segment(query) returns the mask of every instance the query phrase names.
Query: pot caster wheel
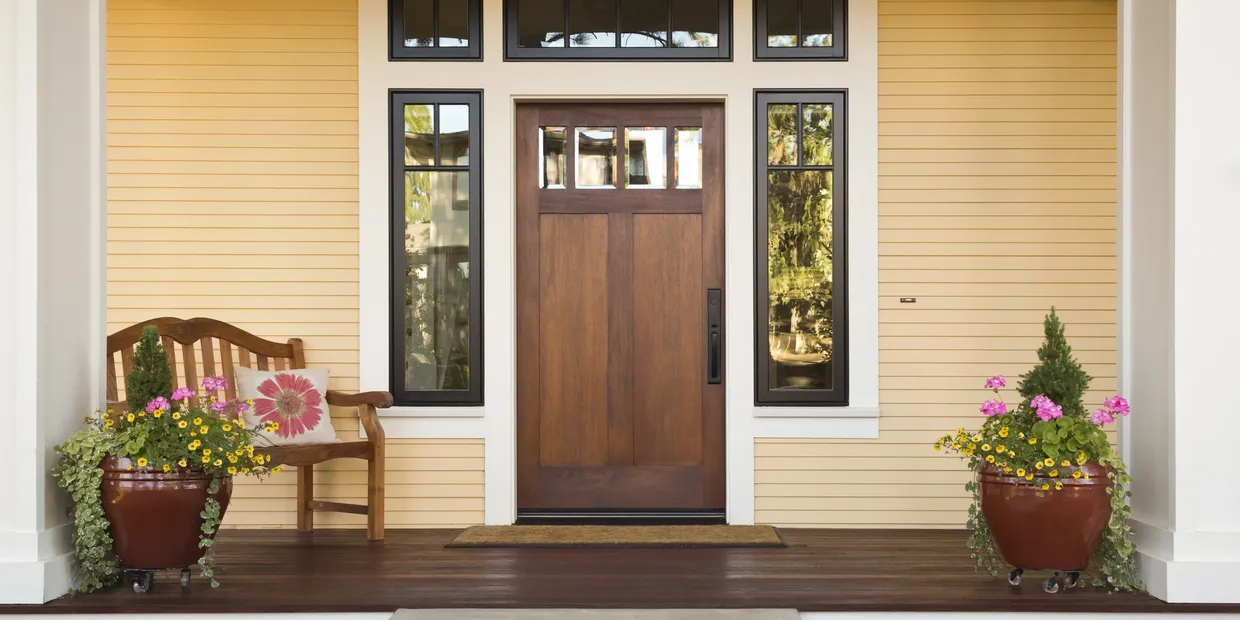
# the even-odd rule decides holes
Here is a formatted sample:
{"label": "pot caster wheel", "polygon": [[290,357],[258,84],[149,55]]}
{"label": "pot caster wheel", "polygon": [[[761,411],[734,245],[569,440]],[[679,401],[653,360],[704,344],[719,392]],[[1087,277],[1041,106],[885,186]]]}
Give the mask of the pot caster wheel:
{"label": "pot caster wheel", "polygon": [[1064,588],[1071,588],[1076,586],[1080,578],[1080,571],[1070,571],[1065,574],[1064,583]]}
{"label": "pot caster wheel", "polygon": [[191,574],[190,569],[186,568],[181,570],[180,575],[180,583],[183,588],[188,587],[190,584]]}
{"label": "pot caster wheel", "polygon": [[154,585],[154,580],[153,573],[148,571],[137,571],[132,574],[132,588],[135,593],[146,593],[153,589]]}
{"label": "pot caster wheel", "polygon": [[1018,586],[1021,584],[1023,572],[1023,569],[1019,568],[1014,568],[1010,573],[1008,579],[1010,585],[1014,586]]}
{"label": "pot caster wheel", "polygon": [[1051,594],[1057,593],[1060,589],[1059,575],[1057,572],[1055,575],[1047,579],[1043,586],[1044,591]]}

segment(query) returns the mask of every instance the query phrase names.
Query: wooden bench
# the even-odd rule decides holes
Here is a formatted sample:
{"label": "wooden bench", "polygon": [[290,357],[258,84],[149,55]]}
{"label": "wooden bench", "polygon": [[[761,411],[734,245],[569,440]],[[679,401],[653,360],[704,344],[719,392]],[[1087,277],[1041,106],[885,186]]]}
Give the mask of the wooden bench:
{"label": "wooden bench", "polygon": [[[374,542],[384,538],[384,494],[385,436],[376,409],[391,407],[393,397],[386,392],[347,393],[328,391],[325,398],[329,405],[357,409],[360,422],[366,433],[366,440],[302,446],[256,448],[257,452],[270,456],[272,464],[297,467],[297,530],[313,530],[313,514],[317,511],[338,512],[367,515],[367,537]],[[236,398],[235,366],[268,370],[306,369],[303,341],[296,337],[282,343],[265,340],[229,324],[206,318],[157,318],[122,329],[107,338],[107,397],[109,402],[118,402],[117,374],[119,365],[124,377],[129,373],[135,347],[146,325],[157,326],[172,371],[174,389],[182,385],[196,390],[200,387],[199,367],[206,376],[224,376],[228,381],[226,396]],[[367,505],[361,505],[315,500],[313,496],[313,465],[337,458],[358,458],[368,461]]]}

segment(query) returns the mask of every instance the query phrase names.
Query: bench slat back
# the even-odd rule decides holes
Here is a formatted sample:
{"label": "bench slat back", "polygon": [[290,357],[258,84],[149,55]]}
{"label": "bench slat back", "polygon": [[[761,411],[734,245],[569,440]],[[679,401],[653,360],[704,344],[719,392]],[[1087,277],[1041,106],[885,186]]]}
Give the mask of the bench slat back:
{"label": "bench slat back", "polygon": [[207,318],[183,319],[164,317],[133,325],[111,335],[107,338],[107,397],[109,402],[117,401],[124,379],[131,371],[135,345],[140,339],[144,327],[151,324],[158,329],[172,372],[174,389],[182,386],[197,390],[202,377],[223,375],[227,380],[226,397],[236,398],[235,366],[240,366],[262,370],[305,369],[304,345],[301,339],[293,338],[284,343],[269,341],[227,323]]}

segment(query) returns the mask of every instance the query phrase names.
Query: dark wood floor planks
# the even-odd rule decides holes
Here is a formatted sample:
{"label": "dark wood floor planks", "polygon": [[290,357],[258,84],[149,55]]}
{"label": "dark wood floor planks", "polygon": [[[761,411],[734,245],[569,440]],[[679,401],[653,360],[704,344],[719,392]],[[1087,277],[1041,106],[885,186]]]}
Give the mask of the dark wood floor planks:
{"label": "dark wood floor planks", "polygon": [[1113,594],[1088,587],[1050,595],[1041,592],[1042,575],[1029,573],[1019,589],[973,572],[961,531],[919,531],[781,530],[791,547],[782,549],[444,549],[456,531],[388,530],[386,544],[368,544],[362,531],[332,530],[303,534],[292,531],[228,531],[221,533],[217,549],[222,587],[213,591],[197,576],[189,590],[182,592],[173,573],[161,576],[155,591],[142,596],[122,588],[33,607],[0,606],[0,613],[217,613],[390,611],[399,608],[515,607],[630,608],[795,608],[802,611],[1167,612],[1240,612],[1240,605],[1169,605],[1145,595]]}

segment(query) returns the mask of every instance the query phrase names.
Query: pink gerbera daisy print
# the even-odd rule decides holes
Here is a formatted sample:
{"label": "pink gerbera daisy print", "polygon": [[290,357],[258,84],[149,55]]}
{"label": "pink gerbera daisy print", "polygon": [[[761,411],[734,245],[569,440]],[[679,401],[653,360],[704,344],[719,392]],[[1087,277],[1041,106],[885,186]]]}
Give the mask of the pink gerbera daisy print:
{"label": "pink gerbera daisy print", "polygon": [[277,373],[275,377],[262,382],[256,390],[267,398],[254,398],[255,412],[264,423],[276,422],[280,425],[275,432],[279,437],[290,438],[304,434],[318,426],[322,416],[322,398],[320,393],[306,377],[289,373]]}

